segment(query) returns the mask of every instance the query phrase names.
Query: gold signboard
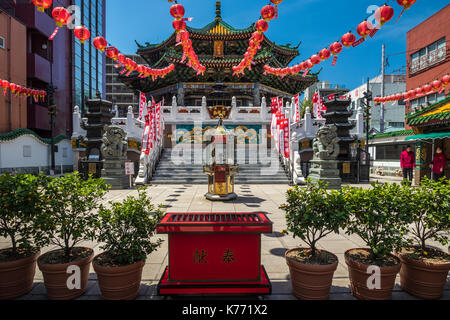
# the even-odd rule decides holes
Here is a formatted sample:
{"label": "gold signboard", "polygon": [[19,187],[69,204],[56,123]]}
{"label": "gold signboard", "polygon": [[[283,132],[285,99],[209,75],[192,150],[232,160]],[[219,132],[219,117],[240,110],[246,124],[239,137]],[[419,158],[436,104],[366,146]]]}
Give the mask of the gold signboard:
{"label": "gold signboard", "polygon": [[223,57],[224,55],[224,42],[222,41],[214,41],[214,57]]}
{"label": "gold signboard", "polygon": [[344,162],[343,165],[343,174],[350,174],[351,172],[350,163],[348,162]]}
{"label": "gold signboard", "polygon": [[88,166],[89,164],[88,170],[89,174],[96,174],[97,170],[97,168],[96,163],[89,163]]}

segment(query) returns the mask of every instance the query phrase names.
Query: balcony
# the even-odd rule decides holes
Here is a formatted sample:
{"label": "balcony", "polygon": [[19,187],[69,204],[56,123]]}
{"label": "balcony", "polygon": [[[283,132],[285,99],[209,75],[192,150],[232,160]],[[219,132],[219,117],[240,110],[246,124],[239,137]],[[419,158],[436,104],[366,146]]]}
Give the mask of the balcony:
{"label": "balcony", "polygon": [[37,30],[43,34],[48,37],[52,34],[55,28],[55,22],[48,14],[41,12],[40,13],[32,3],[23,3],[17,2],[16,7],[16,14],[17,18],[23,22],[27,27]]}
{"label": "balcony", "polygon": [[47,83],[50,83],[50,61],[49,61],[42,57],[34,53],[29,53],[27,56],[27,69],[28,77],[33,78],[35,78]]}
{"label": "balcony", "polygon": [[429,53],[417,59],[413,60],[411,60],[409,69],[411,75],[434,65],[445,60],[447,55],[447,49],[444,45],[444,47],[440,48]]}

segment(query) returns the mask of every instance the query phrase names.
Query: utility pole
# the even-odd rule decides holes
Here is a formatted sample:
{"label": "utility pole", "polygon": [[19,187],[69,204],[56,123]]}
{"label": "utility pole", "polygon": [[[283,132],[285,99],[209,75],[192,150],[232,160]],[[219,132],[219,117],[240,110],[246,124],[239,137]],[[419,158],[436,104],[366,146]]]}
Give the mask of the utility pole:
{"label": "utility pole", "polygon": [[[383,43],[382,48],[382,57],[381,76],[381,97],[385,97],[385,46]],[[384,105],[382,102],[380,105],[381,110],[380,115],[380,133],[384,133],[384,129],[385,111]]]}
{"label": "utility pole", "polygon": [[51,62],[50,65],[50,83],[47,90],[48,94],[48,113],[50,117],[51,145],[51,171],[55,172],[55,151],[54,130],[54,119],[57,113],[57,108],[55,104],[54,97],[55,89],[56,89],[53,85],[52,64]]}
{"label": "utility pole", "polygon": [[366,137],[365,150],[368,155],[369,149],[369,135],[370,127],[371,111],[371,107],[370,102],[372,99],[372,93],[369,86],[370,84],[370,80],[371,79],[367,78],[367,90],[368,91],[364,92],[364,97],[366,101],[365,106],[365,110],[364,115],[366,122]]}

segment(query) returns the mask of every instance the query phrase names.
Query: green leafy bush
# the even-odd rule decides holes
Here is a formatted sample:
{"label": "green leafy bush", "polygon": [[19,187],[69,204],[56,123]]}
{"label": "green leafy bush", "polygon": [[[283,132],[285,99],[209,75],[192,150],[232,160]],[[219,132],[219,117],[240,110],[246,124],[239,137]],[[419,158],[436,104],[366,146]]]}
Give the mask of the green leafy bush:
{"label": "green leafy bush", "polygon": [[413,208],[410,213],[413,221],[410,233],[410,240],[415,242],[420,245],[423,252],[426,250],[426,241],[432,239],[439,242],[443,245],[448,245],[450,226],[450,181],[445,179],[436,182],[425,178],[422,181],[420,186],[415,188],[411,187],[408,191],[408,202]]}
{"label": "green leafy bush", "polygon": [[102,205],[99,211],[98,231],[97,240],[105,245],[100,246],[113,261],[110,261],[114,265],[127,265],[141,261],[145,261],[147,256],[158,248],[162,242],[161,238],[153,242],[151,238],[154,234],[158,223],[163,219],[163,211],[152,204],[146,193],[146,188],[139,188],[139,193],[138,197],[129,196],[121,202],[109,202],[111,208],[107,208]]}
{"label": "green leafy bush", "polygon": [[44,234],[39,225],[35,225],[37,217],[42,214],[43,208],[43,189],[49,180],[43,175],[35,176],[28,174],[20,174],[12,175],[7,173],[0,176],[0,236],[9,238],[11,241],[12,255],[16,256],[20,250],[26,253],[32,250],[38,249],[45,244]]}
{"label": "green leafy bush", "polygon": [[96,211],[99,207],[99,203],[105,193],[109,188],[102,179],[93,179],[83,180],[79,172],[75,173],[52,179],[47,185],[44,196],[45,208],[45,213],[39,222],[44,227],[47,232],[47,242],[51,244],[55,245],[64,250],[65,259],[69,259],[73,248],[82,241],[94,239],[95,229],[97,225],[98,215]]}
{"label": "green leafy bush", "polygon": [[339,229],[344,227],[348,219],[348,213],[346,210],[346,203],[344,195],[339,190],[328,191],[324,182],[313,182],[308,179],[306,188],[302,188],[295,186],[287,191],[287,203],[280,207],[286,212],[286,218],[288,231],[293,233],[294,238],[298,237],[308,244],[311,249],[311,255],[315,257],[317,246],[317,242],[331,233],[339,233]]}
{"label": "green leafy bush", "polygon": [[373,260],[382,260],[395,249],[398,249],[408,245],[402,236],[406,234],[408,225],[411,221],[410,211],[414,208],[408,201],[408,192],[410,187],[406,185],[372,183],[372,188],[368,189],[345,187],[342,190],[347,200],[347,208],[349,211],[350,217],[348,225],[346,229],[346,234],[357,234],[367,245],[372,250]]}

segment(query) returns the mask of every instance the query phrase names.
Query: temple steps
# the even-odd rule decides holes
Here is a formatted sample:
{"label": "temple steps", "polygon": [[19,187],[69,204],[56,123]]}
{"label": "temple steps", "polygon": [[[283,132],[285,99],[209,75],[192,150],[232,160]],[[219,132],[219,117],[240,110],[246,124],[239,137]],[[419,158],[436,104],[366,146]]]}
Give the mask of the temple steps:
{"label": "temple steps", "polygon": [[[152,179],[151,184],[155,185],[159,184],[163,185],[172,184],[207,184],[208,180],[207,175],[203,173],[203,165],[193,163],[193,154],[191,154],[191,162],[187,156],[186,159],[188,160],[183,163],[178,164],[171,161],[171,150],[165,150],[157,167]],[[254,163],[254,159],[250,164],[248,152],[245,157],[245,163],[239,165],[239,174],[235,176],[235,184],[289,184],[289,181],[283,169],[279,163],[277,157],[271,157],[272,163],[277,163],[278,167],[273,169],[274,174],[268,175],[264,175],[261,171],[261,169],[269,170],[271,164],[263,164],[259,162]]]}

